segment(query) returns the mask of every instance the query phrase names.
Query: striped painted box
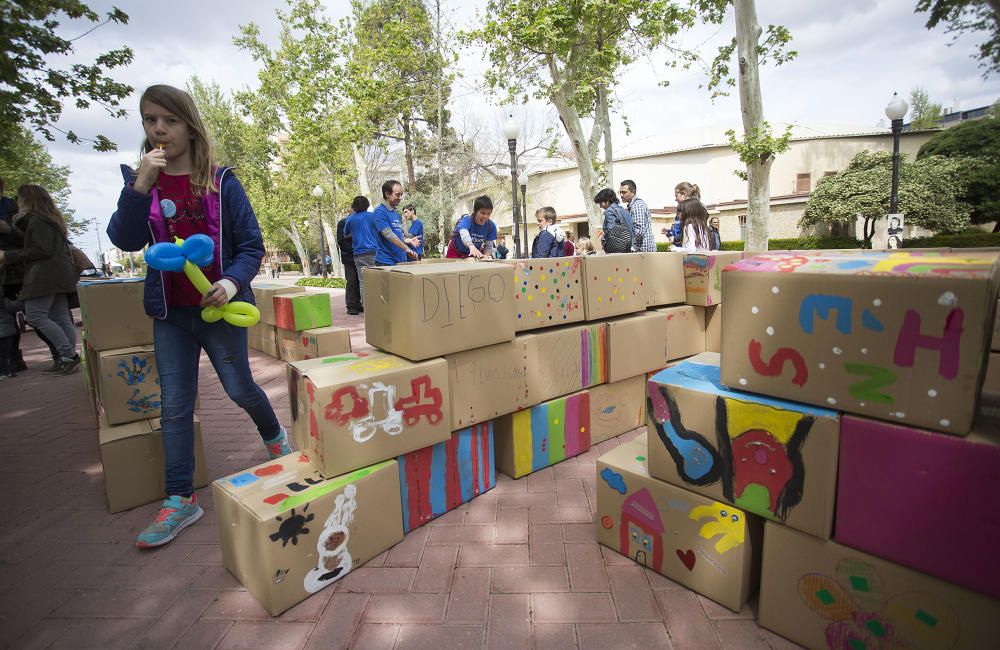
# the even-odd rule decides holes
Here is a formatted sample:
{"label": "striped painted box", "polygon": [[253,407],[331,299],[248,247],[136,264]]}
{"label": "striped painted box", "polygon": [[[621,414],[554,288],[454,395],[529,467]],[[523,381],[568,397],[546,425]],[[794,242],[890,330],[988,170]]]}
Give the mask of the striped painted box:
{"label": "striped painted box", "polygon": [[494,464],[494,443],[492,422],[484,422],[453,433],[450,440],[399,456],[397,460],[399,468],[403,522],[403,529],[406,533],[492,489],[496,483]]}
{"label": "striped painted box", "polygon": [[519,478],[587,451],[590,447],[590,390],[585,390],[559,398],[496,419],[494,431],[497,468],[509,476]]}

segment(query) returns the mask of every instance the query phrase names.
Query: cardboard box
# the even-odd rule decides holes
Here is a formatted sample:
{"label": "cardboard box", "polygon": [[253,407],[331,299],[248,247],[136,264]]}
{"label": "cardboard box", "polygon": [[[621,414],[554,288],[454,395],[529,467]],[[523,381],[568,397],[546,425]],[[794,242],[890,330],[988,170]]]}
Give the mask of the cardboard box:
{"label": "cardboard box", "polygon": [[688,305],[709,306],[721,303],[723,294],[722,277],[721,272],[724,267],[743,258],[744,253],[735,251],[713,251],[705,253],[683,253],[684,274],[686,287],[686,301]]}
{"label": "cardboard box", "polygon": [[582,257],[583,267],[585,318],[589,321],[597,320],[613,316],[641,311],[645,310],[647,299],[647,292],[642,275],[643,271],[643,253],[638,253],[606,255],[590,255]]}
{"label": "cardboard box", "polygon": [[251,287],[254,295],[255,303],[260,313],[260,324],[265,325],[269,325],[273,327],[277,325],[273,298],[278,295],[300,294],[305,293],[305,288],[297,286],[288,286],[275,284],[259,283],[253,283]]}
{"label": "cardboard box", "polygon": [[695,355],[705,351],[706,331],[704,317],[704,311],[700,308],[687,305],[656,308],[652,312],[666,315],[666,361],[671,361]]}
{"label": "cardboard box", "polygon": [[262,338],[260,332],[260,323],[247,328],[247,338],[248,348],[252,350],[260,350],[262,343]]}
{"label": "cardboard box", "polygon": [[975,258],[933,253],[919,254],[900,251],[849,256],[798,256],[783,254],[762,255],[731,265],[723,272],[727,306],[723,329],[722,383],[741,389],[835,408],[842,411],[963,435],[970,430],[997,298],[998,269],[992,257]]}
{"label": "cardboard box", "polygon": [[646,378],[644,374],[610,383],[597,386],[590,389],[590,407],[591,441],[592,446],[611,438],[643,426],[645,422],[645,394]]}
{"label": "cardboard box", "polygon": [[642,253],[641,270],[642,268],[641,283],[646,293],[646,306],[657,306],[681,303],[686,301],[686,289],[683,256],[673,252],[656,252],[654,253]]}
{"label": "cardboard box", "polygon": [[982,389],[982,396],[996,399],[1000,399],[1000,353],[990,352],[988,359],[988,363],[985,377]]}
{"label": "cardboard box", "polygon": [[281,359],[285,361],[299,361],[310,359],[343,354],[351,351],[350,331],[345,328],[334,326],[311,329],[297,332],[281,329],[276,329],[278,351]]}
{"label": "cardboard box", "polygon": [[99,352],[97,356],[97,368],[96,383],[100,407],[110,424],[121,424],[149,418],[159,417],[161,401],[159,380],[153,346],[147,345]]}
{"label": "cardboard box", "polygon": [[997,314],[994,320],[993,331],[991,343],[991,350],[996,351],[1000,351],[1000,301],[998,301],[997,310]]}
{"label": "cardboard box", "polygon": [[351,571],[402,540],[398,469],[395,460],[390,460],[327,480],[298,452],[213,482],[213,496],[219,522],[219,535],[224,565],[271,614],[276,616],[316,592],[340,580]]}
{"label": "cardboard box", "polygon": [[[109,509],[112,514],[166,498],[165,489],[165,459],[162,438],[162,431],[159,419],[145,419],[113,427],[106,418],[101,418],[99,429],[99,443]],[[204,454],[200,421],[194,416],[194,443],[195,465],[193,481],[195,489],[208,485],[208,473]]]}
{"label": "cardboard box", "polygon": [[728,389],[719,382],[719,354],[704,353],[658,373],[648,383],[647,424],[649,435],[649,473],[658,478],[825,539],[830,536],[834,513],[840,414],[830,410]]}
{"label": "cardboard box", "polygon": [[275,341],[264,339],[261,342],[261,346],[260,351],[268,356],[276,359],[280,359],[280,354]]}
{"label": "cardboard box", "polygon": [[367,342],[381,349],[416,361],[511,340],[514,336],[515,307],[513,282],[514,267],[509,264],[482,262],[473,264],[455,263],[405,265],[392,267],[371,267],[365,270],[365,322]]}
{"label": "cardboard box", "polygon": [[335,476],[450,439],[447,364],[442,358],[415,363],[388,354],[360,352],[288,364],[289,392],[296,442],[305,441],[300,448],[325,476]]}
{"label": "cardboard box", "polygon": [[565,397],[561,397],[512,414],[503,416],[494,421],[494,435],[496,467],[512,478],[519,478],[584,452],[590,448],[590,416],[589,391],[585,390]]}
{"label": "cardboard box", "polygon": [[722,304],[712,306],[698,309],[704,309],[705,331],[705,351],[708,351],[721,353],[722,349],[721,345],[722,341]]}
{"label": "cardboard box", "polygon": [[274,300],[275,324],[278,328],[298,332],[309,329],[327,327],[331,325],[332,321],[330,302],[330,294],[322,292],[291,295],[275,295]]}
{"label": "cardboard box", "polygon": [[992,513],[995,496],[1000,490],[1000,427],[979,426],[965,439],[854,416],[843,416],[841,426],[840,460],[837,497],[836,541],[1000,599],[1000,565],[995,556],[1000,544],[1000,525],[986,513]]}
{"label": "cardboard box", "polygon": [[665,367],[668,360],[667,354],[668,340],[668,319],[672,316],[650,311],[639,313],[608,320],[607,325],[608,350],[607,355],[607,381],[614,382]]}
{"label": "cardboard box", "polygon": [[576,322],[584,320],[583,289],[580,281],[583,267],[580,257],[560,257],[513,260],[501,260],[514,266],[514,285],[515,331],[520,332],[539,328]]}
{"label": "cardboard box", "polygon": [[153,344],[152,320],[145,312],[143,303],[144,282],[142,278],[85,281],[78,283],[77,290],[84,330],[92,347],[99,351]]}
{"label": "cardboard box", "polygon": [[1000,602],[864,553],[769,522],[765,526],[758,621],[760,625],[809,648],[950,648],[979,649],[995,647],[1000,634]]}
{"label": "cardboard box", "polygon": [[594,517],[597,539],[599,543],[735,611],[739,610],[757,588],[761,553],[762,524],[759,518],[747,515],[741,510],[658,480],[650,476],[647,468],[645,438],[640,438],[617,447],[597,459],[597,504]]}
{"label": "cardboard box", "polygon": [[525,337],[518,337],[514,340],[472,350],[445,355],[448,368],[450,399],[450,426],[452,430],[457,430],[526,408],[533,404],[529,394],[527,345]]}
{"label": "cardboard box", "polygon": [[495,487],[496,480],[494,462],[493,427],[491,421],[454,432],[448,441],[397,457],[401,494],[403,530],[407,533],[452,509]]}
{"label": "cardboard box", "polygon": [[519,340],[526,344],[526,354],[529,404],[536,404],[586,388],[607,382],[607,324],[603,323],[584,323],[537,331],[517,336]]}

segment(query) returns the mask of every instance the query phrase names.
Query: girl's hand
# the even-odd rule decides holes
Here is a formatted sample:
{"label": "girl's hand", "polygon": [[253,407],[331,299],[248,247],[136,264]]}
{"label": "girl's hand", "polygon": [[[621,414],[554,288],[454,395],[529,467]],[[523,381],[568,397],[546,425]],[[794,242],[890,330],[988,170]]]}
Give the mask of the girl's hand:
{"label": "girl's hand", "polygon": [[482,259],[485,255],[474,246],[470,246],[470,256],[476,259]]}
{"label": "girl's hand", "polygon": [[201,308],[213,306],[216,307],[220,307],[224,305],[229,301],[225,287],[220,283],[216,282],[211,288],[209,292],[204,295],[200,303]]}
{"label": "girl's hand", "polygon": [[145,154],[140,162],[134,187],[135,190],[144,193],[148,193],[155,183],[159,174],[166,166],[167,161],[165,152],[161,149],[153,149]]}

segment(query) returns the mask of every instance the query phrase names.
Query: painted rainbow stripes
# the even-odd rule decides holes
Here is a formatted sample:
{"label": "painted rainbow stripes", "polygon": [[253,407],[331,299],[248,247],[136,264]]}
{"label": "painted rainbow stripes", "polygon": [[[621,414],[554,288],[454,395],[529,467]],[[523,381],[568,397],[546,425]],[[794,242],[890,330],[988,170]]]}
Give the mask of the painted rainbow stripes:
{"label": "painted rainbow stripes", "polygon": [[406,454],[398,457],[404,532],[408,532],[487,491],[495,486],[493,430],[492,422],[485,422],[453,433],[450,440]]}
{"label": "painted rainbow stripes", "polygon": [[585,388],[607,382],[607,337],[605,331],[605,326],[601,324],[584,327],[580,329],[581,371],[581,387]]}
{"label": "painted rainbow stripes", "polygon": [[518,478],[584,452],[590,448],[590,416],[589,391],[583,391],[566,397],[556,399],[513,414],[512,430],[514,454],[514,478]]}

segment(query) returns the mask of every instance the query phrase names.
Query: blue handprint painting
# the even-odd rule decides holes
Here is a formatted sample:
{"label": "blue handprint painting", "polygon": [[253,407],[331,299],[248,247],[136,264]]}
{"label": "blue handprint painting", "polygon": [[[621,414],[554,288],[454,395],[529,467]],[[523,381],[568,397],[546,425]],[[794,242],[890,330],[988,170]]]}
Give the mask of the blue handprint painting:
{"label": "blue handprint painting", "polygon": [[134,348],[114,355],[102,354],[101,362],[102,368],[100,387],[100,401],[110,424],[121,424],[145,418],[158,417],[161,406],[160,382],[152,349]]}

